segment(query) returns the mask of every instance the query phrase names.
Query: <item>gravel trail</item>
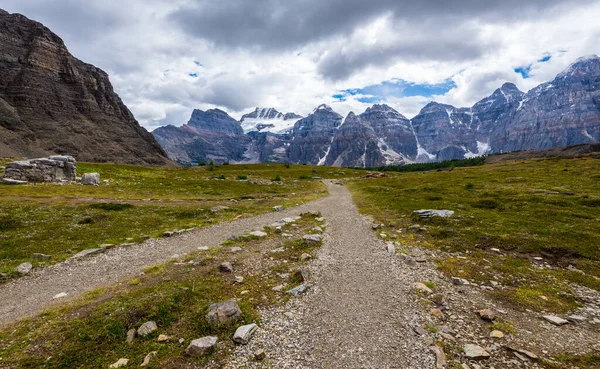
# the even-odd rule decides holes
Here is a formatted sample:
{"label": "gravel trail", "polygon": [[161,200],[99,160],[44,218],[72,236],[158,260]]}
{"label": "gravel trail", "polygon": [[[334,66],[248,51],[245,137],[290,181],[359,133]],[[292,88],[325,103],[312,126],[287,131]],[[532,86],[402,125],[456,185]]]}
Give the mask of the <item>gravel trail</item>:
{"label": "gravel trail", "polygon": [[[63,303],[99,287],[112,285],[121,281],[127,277],[138,275],[144,268],[168,261],[175,255],[182,255],[194,251],[200,246],[214,246],[232,236],[259,229],[285,217],[311,211],[317,211],[323,207],[324,198],[282,211],[253,216],[192,231],[169,238],[154,239],[129,247],[111,249],[101,254],[78,260],[69,260],[43,268],[35,269],[28,275],[9,282],[0,286],[0,328],[18,319],[31,316],[46,310],[50,306]],[[67,296],[59,299],[53,299],[54,295],[66,292]]]}
{"label": "gravel trail", "polygon": [[[346,187],[328,183],[330,196],[320,201],[318,205],[327,222],[326,237],[317,259],[311,265],[310,290],[306,295],[294,298],[284,306],[271,308],[261,313],[262,327],[248,346],[238,347],[227,367],[232,368],[409,368],[434,368],[435,362],[429,348],[412,330],[419,325],[420,308],[412,287],[423,272],[415,268],[405,268],[399,260],[386,251],[385,244],[376,238],[371,228],[371,222],[359,214]],[[261,347],[267,354],[267,359],[260,363],[254,361],[252,353]]]}

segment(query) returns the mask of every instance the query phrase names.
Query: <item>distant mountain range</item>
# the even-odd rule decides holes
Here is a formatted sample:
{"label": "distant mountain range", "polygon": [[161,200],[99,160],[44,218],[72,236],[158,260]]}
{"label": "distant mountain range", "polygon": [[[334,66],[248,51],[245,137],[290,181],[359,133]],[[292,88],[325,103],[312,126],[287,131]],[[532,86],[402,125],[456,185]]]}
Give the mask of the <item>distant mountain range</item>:
{"label": "distant mountain range", "polygon": [[81,61],[71,55],[60,37],[41,24],[18,14],[12,14],[0,9],[0,157],[37,157],[55,154],[68,154],[80,161],[109,162],[149,165],[177,165],[170,160],[151,134],[138,124],[133,115],[114,91],[107,74],[99,68]]}
{"label": "distant mountain range", "polygon": [[307,118],[291,113],[283,114],[272,108],[258,108],[237,121],[222,110],[212,109],[206,111],[194,110],[190,121],[181,127],[169,126],[158,128],[153,133],[170,158],[184,164],[196,164],[209,161],[239,163],[285,162],[352,167],[374,167],[386,165],[468,158],[487,154],[526,150],[544,149],[600,141],[600,58],[594,55],[578,59],[552,81],[540,85],[526,93],[521,91],[513,83],[506,83],[470,108],[460,108],[435,102],[428,103],[412,120],[407,118],[389,106],[376,104],[358,116],[351,112],[344,118],[326,105],[318,106]]}

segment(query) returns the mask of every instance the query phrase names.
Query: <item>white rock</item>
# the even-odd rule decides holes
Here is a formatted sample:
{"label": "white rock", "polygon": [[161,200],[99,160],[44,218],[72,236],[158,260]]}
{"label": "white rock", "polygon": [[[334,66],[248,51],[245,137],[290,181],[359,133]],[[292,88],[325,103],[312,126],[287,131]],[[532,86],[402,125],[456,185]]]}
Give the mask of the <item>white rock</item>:
{"label": "white rock", "polygon": [[490,355],[486,350],[479,346],[472,344],[466,344],[463,348],[465,354],[467,358],[472,359],[486,359],[490,357]]}
{"label": "white rock", "polygon": [[233,337],[233,341],[239,344],[244,344],[242,345],[248,344],[248,343],[252,336],[254,334],[258,327],[256,324],[253,323],[251,324],[238,327]]}
{"label": "white rock", "polygon": [[53,299],[57,299],[66,297],[67,295],[68,294],[64,292],[60,292],[62,293],[59,293],[53,296]]}
{"label": "white rock", "polygon": [[395,253],[396,249],[395,250],[395,246],[392,242],[388,242],[390,243],[387,243],[386,249],[388,253],[393,254]]}
{"label": "white rock", "polygon": [[253,231],[249,233],[249,235],[257,237],[263,237],[267,236],[267,233],[262,231]]}
{"label": "white rock", "polygon": [[16,267],[14,270],[18,273],[22,275],[26,275],[30,273],[33,267],[31,263],[27,262],[25,262]]}
{"label": "white rock", "polygon": [[209,250],[209,247],[207,246],[201,246],[196,249],[200,251],[205,251]]}
{"label": "white rock", "polygon": [[546,315],[542,317],[544,318],[544,319],[552,324],[559,326],[563,325],[568,324],[568,321],[559,317],[554,316],[550,315]]}
{"label": "white rock", "polygon": [[85,173],[81,178],[81,183],[84,185],[91,185],[98,186],[100,183],[100,174],[98,173]]}
{"label": "white rock", "polygon": [[302,239],[303,239],[304,242],[311,243],[317,243],[321,241],[321,236],[317,234],[311,234],[307,235],[304,235]]}
{"label": "white rock", "polygon": [[413,216],[416,216],[424,219],[434,217],[441,217],[446,218],[451,217],[454,213],[454,211],[450,210],[438,210],[428,209],[424,209],[422,210],[416,210],[412,212]]}
{"label": "white rock", "polygon": [[129,361],[128,359],[124,358],[120,358],[118,361],[110,365],[109,368],[120,368],[128,365]]}
{"label": "white rock", "polygon": [[148,321],[140,326],[137,331],[137,335],[144,337],[149,335],[156,331],[158,328],[155,322],[153,321]]}
{"label": "white rock", "polygon": [[273,209],[274,211],[279,212],[284,210],[284,206],[280,205],[276,206],[274,206]]}

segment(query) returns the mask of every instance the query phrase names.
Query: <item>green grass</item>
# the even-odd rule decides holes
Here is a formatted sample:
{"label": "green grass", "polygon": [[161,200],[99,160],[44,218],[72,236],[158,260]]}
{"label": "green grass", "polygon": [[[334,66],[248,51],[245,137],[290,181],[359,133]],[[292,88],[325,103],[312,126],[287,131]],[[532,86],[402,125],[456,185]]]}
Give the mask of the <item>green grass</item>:
{"label": "green grass", "polygon": [[[577,306],[570,294],[570,283],[576,283],[599,290],[600,284],[595,277],[600,277],[600,205],[600,188],[597,184],[600,173],[600,161],[591,157],[570,159],[556,159],[510,162],[444,171],[391,174],[389,178],[350,181],[348,185],[361,212],[372,215],[377,222],[403,229],[417,222],[429,230],[425,233],[403,232],[400,241],[460,254],[467,259],[451,257],[438,259],[438,264],[444,273],[488,284],[496,276],[505,288],[494,292],[496,297],[523,307],[561,312]],[[454,209],[455,215],[449,219],[415,220],[410,216],[414,209]],[[554,266],[554,270],[533,268],[530,258],[534,256],[541,256]],[[587,274],[564,270],[570,263]],[[500,256],[489,248],[499,248],[506,256]]]}
{"label": "green grass", "polygon": [[[239,216],[248,216],[271,211],[274,205],[294,206],[326,195],[326,186],[318,181],[297,181],[298,176],[307,170],[307,166],[274,164],[214,166],[170,169],[108,164],[78,163],[78,173],[97,172],[109,183],[98,186],[64,185],[49,183],[32,186],[0,186],[0,272],[15,278],[13,268],[23,262],[32,262],[36,267],[60,261],[79,251],[106,243],[116,244],[142,241],[142,236],[158,237],[165,231],[176,229],[205,226],[234,219]],[[359,175],[359,171],[327,168],[321,176],[328,178],[340,178]],[[49,254],[53,257],[47,261],[33,259],[33,253]],[[210,212],[210,208],[217,205],[229,206],[229,210],[216,213]],[[249,181],[237,181],[237,176],[249,176]]]}
{"label": "green grass", "polygon": [[[130,367],[138,366],[149,351],[159,351],[148,368],[182,368],[202,366],[208,359],[222,362],[233,347],[231,338],[237,326],[254,322],[260,324],[260,318],[257,309],[286,301],[289,297],[271,290],[283,281],[271,272],[277,266],[289,273],[302,265],[302,261],[295,258],[271,260],[265,250],[276,247],[285,247],[293,242],[267,229],[269,235],[264,238],[241,238],[232,244],[242,247],[242,251],[232,254],[229,247],[222,247],[187,255],[180,263],[170,262],[146,268],[144,274],[130,279],[118,285],[93,291],[83,298],[67,306],[50,310],[37,316],[13,324],[0,331],[0,355],[3,367],[26,368],[105,368],[122,357],[130,359]],[[242,319],[233,326],[213,327],[207,324],[204,317],[207,307],[213,303],[237,297],[242,313]],[[204,358],[185,357],[184,351],[191,340],[207,335],[217,335],[223,344],[216,352]],[[158,331],[146,338],[137,337],[131,345],[125,343],[127,331],[153,319],[158,324]],[[296,223],[298,227],[285,226],[286,230],[299,235],[318,224],[312,215],[306,214]],[[235,272],[231,274],[218,273],[218,265],[225,260],[233,263]],[[168,343],[158,343],[156,339],[160,333],[173,337]],[[244,275],[243,284],[233,283],[234,275]],[[186,339],[182,347],[178,343],[179,338]],[[294,281],[289,280],[289,288],[294,287]],[[312,244],[309,251],[319,246]],[[195,265],[189,264],[194,259]]]}

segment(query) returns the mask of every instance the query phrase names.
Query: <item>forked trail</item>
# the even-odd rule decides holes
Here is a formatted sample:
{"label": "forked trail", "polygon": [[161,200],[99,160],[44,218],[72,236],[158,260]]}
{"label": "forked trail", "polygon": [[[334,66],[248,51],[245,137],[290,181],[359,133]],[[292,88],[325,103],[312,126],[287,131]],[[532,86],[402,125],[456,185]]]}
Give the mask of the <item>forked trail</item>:
{"label": "forked trail", "polygon": [[[40,312],[52,305],[72,299],[98,287],[111,285],[139,273],[145,268],[168,260],[175,254],[182,255],[195,250],[201,245],[213,246],[233,235],[260,228],[286,216],[309,211],[320,211],[328,221],[325,240],[318,257],[311,265],[310,291],[304,296],[295,298],[284,307],[278,307],[264,312],[262,328],[250,345],[238,348],[238,355],[229,362],[231,368],[241,366],[253,348],[264,347],[269,351],[269,365],[278,368],[428,368],[434,365],[432,356],[423,342],[414,335],[412,328],[418,319],[418,308],[416,300],[410,290],[414,281],[410,271],[403,271],[370,229],[370,222],[359,214],[346,187],[328,181],[329,197],[280,212],[261,215],[194,231],[174,238],[150,240],[134,247],[109,250],[103,254],[78,261],[69,261],[35,271],[30,275],[0,286],[0,326]],[[53,301],[54,295],[66,292],[68,297]],[[283,311],[291,313],[284,317]]]}

